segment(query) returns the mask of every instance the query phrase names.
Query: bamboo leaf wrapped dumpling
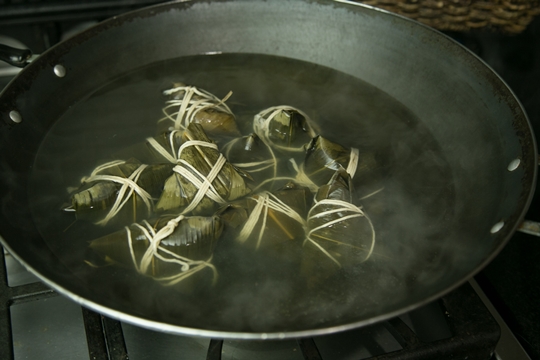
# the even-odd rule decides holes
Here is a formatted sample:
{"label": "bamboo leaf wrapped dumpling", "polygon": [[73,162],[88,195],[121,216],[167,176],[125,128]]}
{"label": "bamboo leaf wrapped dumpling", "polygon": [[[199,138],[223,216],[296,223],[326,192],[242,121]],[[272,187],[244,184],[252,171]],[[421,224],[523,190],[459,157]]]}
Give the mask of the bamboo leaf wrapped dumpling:
{"label": "bamboo leaf wrapped dumpling", "polygon": [[236,242],[254,249],[269,249],[276,252],[282,251],[285,244],[294,241],[301,241],[304,237],[305,217],[312,201],[312,196],[309,189],[290,182],[283,187],[271,193],[266,191],[261,192],[233,203],[221,209],[218,213],[225,223],[236,231]]}
{"label": "bamboo leaf wrapped dumpling", "polygon": [[331,141],[321,136],[317,136],[310,141],[306,148],[306,156],[303,164],[300,170],[307,178],[318,186],[322,185],[327,183],[335,172],[341,168],[345,169],[352,179],[357,175],[361,176],[372,171],[375,168],[376,164],[373,154],[369,152],[361,152],[356,148],[349,149],[337,143]]}
{"label": "bamboo leaf wrapped dumpling", "polygon": [[187,217],[181,216],[165,216],[152,221],[144,221],[127,226],[124,229],[94,240],[90,242],[90,248],[115,263],[130,268],[134,268],[141,274],[149,276],[166,285],[173,285],[185,279],[206,268],[212,269],[214,281],[217,275],[217,271],[211,263],[213,252],[223,229],[223,225],[219,217]]}
{"label": "bamboo leaf wrapped dumpling", "polygon": [[354,148],[348,149],[321,136],[317,136],[310,141],[306,148],[306,156],[301,169],[309,179],[319,186],[327,183],[335,172],[341,168],[345,169],[352,179],[355,175],[358,163],[358,149]]}
{"label": "bamboo leaf wrapped dumpling", "polygon": [[199,88],[178,83],[173,88],[164,91],[164,94],[170,96],[171,99],[166,102],[167,105],[163,108],[164,117],[157,122],[163,130],[178,130],[185,129],[192,122],[200,124],[207,133],[212,136],[230,136],[235,137],[241,135],[236,123],[235,116],[225,102],[233,92],[230,92],[221,100],[209,92]]}
{"label": "bamboo leaf wrapped dumpling", "polygon": [[114,219],[117,223],[133,222],[149,216],[153,210],[154,201],[162,192],[166,179],[172,175],[174,165],[168,164],[145,165],[134,159],[126,161],[119,160],[106,163],[99,166],[87,177],[83,178],[81,187],[71,194],[71,206],[78,219],[84,219],[94,222],[99,225],[105,225]]}
{"label": "bamboo leaf wrapped dumpling", "polygon": [[369,152],[360,153],[357,148],[353,148],[349,149],[339,144],[337,144],[319,135],[314,138],[305,146],[306,154],[304,161],[298,166],[294,159],[290,159],[293,167],[296,172],[295,180],[308,187],[314,192],[318,191],[319,186],[326,184],[337,170],[343,169],[350,175],[351,179],[355,177],[364,179],[367,174],[373,175],[376,163],[373,153]]}
{"label": "bamboo leaf wrapped dumpling", "polygon": [[290,152],[302,152],[304,144],[317,135],[317,131],[309,116],[299,109],[286,105],[282,105],[268,108],[255,115],[253,122],[253,128],[255,133],[267,144],[277,149]]}
{"label": "bamboo leaf wrapped dumpling", "polygon": [[156,209],[161,212],[178,211],[184,214],[191,212],[195,214],[210,214],[214,212],[216,204],[223,204],[248,194],[251,191],[244,179],[251,179],[248,174],[230,164],[219,151],[217,145],[210,140],[206,135],[200,124],[190,123],[182,135],[183,142],[178,152],[178,159],[177,164],[173,169],[174,173],[166,180],[163,192],[156,205]]}
{"label": "bamboo leaf wrapped dumpling", "polygon": [[277,176],[277,159],[272,149],[259,138],[256,134],[252,134],[234,139],[224,145],[223,152],[227,159],[236,167],[246,171],[250,174],[257,183],[270,178]]}
{"label": "bamboo leaf wrapped dumpling", "polygon": [[304,246],[306,261],[325,262],[328,266],[330,262],[336,267],[340,267],[358,264],[370,258],[375,244],[375,231],[371,221],[363,209],[353,204],[352,197],[352,186],[350,176],[344,169],[337,170],[328,183],[320,187],[314,199],[314,204],[307,215],[307,232]]}
{"label": "bamboo leaf wrapped dumpling", "polygon": [[178,159],[177,156],[178,151],[182,143],[182,138],[183,132],[178,130],[173,130],[161,134],[157,136],[147,138],[145,143],[147,150],[157,161],[162,162],[167,162],[171,163],[176,164]]}

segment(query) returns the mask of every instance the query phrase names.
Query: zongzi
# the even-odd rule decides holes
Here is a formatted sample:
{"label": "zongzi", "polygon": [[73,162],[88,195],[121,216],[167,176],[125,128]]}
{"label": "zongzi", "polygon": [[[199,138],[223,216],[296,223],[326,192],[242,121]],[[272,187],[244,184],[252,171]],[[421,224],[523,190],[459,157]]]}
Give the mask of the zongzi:
{"label": "zongzi", "polygon": [[306,254],[306,261],[325,262],[332,262],[335,266],[340,267],[357,264],[367,260],[371,256],[375,243],[375,231],[370,219],[362,208],[353,204],[351,176],[343,169],[338,169],[328,183],[320,187],[314,199],[314,204],[307,215],[307,232],[304,247]]}
{"label": "zongzi", "polygon": [[137,221],[150,215],[153,210],[153,199],[158,197],[162,191],[166,180],[173,172],[174,164],[167,164],[145,165],[134,159],[126,161],[119,160],[106,163],[99,166],[87,177],[83,178],[81,187],[74,191],[71,195],[71,203],[78,219],[84,219],[92,221],[100,225],[105,225],[113,219],[120,223]]}
{"label": "zongzi", "polygon": [[240,132],[235,121],[235,117],[230,109],[224,102],[233,94],[230,92],[221,100],[209,92],[193,86],[189,86],[179,83],[170,89],[163,92],[172,98],[165,103],[167,104],[163,109],[165,117],[159,120],[158,124],[167,125],[167,130],[176,129],[176,130],[185,129],[192,122],[200,124],[206,132],[212,136],[240,136]]}
{"label": "zongzi", "polygon": [[264,142],[277,149],[295,152],[302,152],[304,144],[317,135],[316,129],[307,114],[298,109],[291,106],[282,105],[268,108],[255,115],[253,122],[253,127],[254,131]]}
{"label": "zongzi", "polygon": [[293,241],[301,241],[304,237],[305,217],[312,201],[312,196],[309,189],[290,182],[282,188],[273,192],[264,191],[230,204],[218,211],[218,213],[225,223],[237,231],[236,242],[256,249],[263,248],[280,252],[284,244]]}
{"label": "zongzi", "polygon": [[127,226],[124,229],[94,240],[90,242],[90,248],[113,262],[126,267],[133,267],[141,274],[150,276],[167,285],[173,285],[208,267],[213,271],[215,280],[217,273],[211,262],[214,249],[223,229],[222,223],[219,217],[185,217],[181,215],[176,217],[172,216],[165,216],[152,221],[144,221]]}
{"label": "zongzi", "polygon": [[198,215],[205,214],[214,213],[216,204],[222,204],[243,196],[250,192],[250,188],[246,184],[245,179],[252,179],[247,173],[233,166],[226,159],[219,151],[217,145],[211,141],[206,135],[200,124],[190,123],[183,133],[181,146],[178,152],[178,164],[173,168],[174,173],[166,180],[163,192],[156,205],[157,210],[162,212],[169,211],[178,211],[184,214],[191,212]]}

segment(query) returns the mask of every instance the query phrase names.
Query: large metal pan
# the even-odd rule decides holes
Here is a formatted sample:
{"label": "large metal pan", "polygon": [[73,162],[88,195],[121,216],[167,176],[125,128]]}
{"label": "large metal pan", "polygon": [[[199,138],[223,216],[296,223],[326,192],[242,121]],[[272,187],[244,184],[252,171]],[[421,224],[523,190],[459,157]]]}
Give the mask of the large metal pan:
{"label": "large metal pan", "polygon": [[[519,102],[502,80],[477,57],[444,35],[418,23],[380,10],[348,2],[312,1],[185,1],[156,6],[110,19],[48,50],[24,69],[1,94],[0,103],[0,196],[2,203],[0,226],[3,246],[43,282],[82,305],[124,321],[167,332],[230,338],[286,338],[328,333],[372,323],[412,309],[438,297],[460,285],[494,258],[520,223],[529,204],[536,175],[536,147],[529,122]],[[50,204],[55,176],[69,170],[70,164],[38,163],[36,154],[42,145],[54,143],[54,123],[66,113],[78,108],[91,93],[125,74],[151,64],[192,55],[237,53],[271,55],[312,63],[364,81],[371,90],[361,94],[343,92],[347,104],[332,119],[315,92],[313,107],[327,116],[320,116],[322,129],[336,128],[366,144],[374,137],[383,139],[372,145],[386,149],[388,158],[382,160],[384,190],[379,199],[366,199],[365,207],[374,213],[373,220],[380,234],[375,257],[346,275],[338,288],[311,293],[283,288],[280,282],[267,281],[263,278],[222,287],[222,293],[207,292],[208,304],[185,294],[141,280],[124,279],[112,270],[83,271],[66,258],[61,249],[72,249],[51,239],[47,218],[37,218],[33,197],[43,195],[42,204]],[[404,115],[407,132],[396,135],[391,120],[400,116]],[[49,170],[39,186],[32,180],[36,171]],[[59,158],[72,150],[60,147],[56,148]],[[396,99],[400,106],[392,106],[383,99]],[[87,117],[81,115],[79,126],[84,130]],[[380,94],[367,101],[359,95]],[[359,117],[350,116],[349,109],[358,109]],[[395,197],[399,188],[402,198]]]}

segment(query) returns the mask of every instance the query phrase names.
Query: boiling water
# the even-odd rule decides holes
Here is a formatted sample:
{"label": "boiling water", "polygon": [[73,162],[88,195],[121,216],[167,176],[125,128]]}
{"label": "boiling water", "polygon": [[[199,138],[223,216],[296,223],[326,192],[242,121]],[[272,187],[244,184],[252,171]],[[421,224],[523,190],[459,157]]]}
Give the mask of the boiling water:
{"label": "boiling water", "polygon": [[[402,301],[426,283],[443,262],[452,262],[436,244],[452,221],[454,201],[452,174],[436,142],[418,118],[399,102],[380,90],[354,77],[314,64],[270,56],[237,54],[188,57],[151,65],[123,76],[98,89],[66,112],[48,133],[41,146],[35,162],[31,186],[34,220],[50,247],[77,278],[95,291],[99,303],[136,315],[158,321],[194,328],[250,332],[264,332],[302,330],[357,320],[376,314],[381,306],[399,307]],[[372,220],[378,236],[373,255],[367,262],[330,274],[321,274],[321,281],[314,286],[307,286],[297,265],[255,251],[229,246],[232,242],[227,231],[217,246],[213,261],[220,275],[215,286],[209,285],[209,275],[171,287],[166,287],[129,269],[117,266],[92,267],[87,264],[89,241],[119,229],[98,226],[82,221],[74,221],[74,215],[59,211],[63,203],[70,202],[66,188],[77,186],[97,165],[114,159],[115,154],[156,134],[156,121],[161,118],[165,99],[161,92],[171,87],[173,81],[198,86],[222,98],[231,90],[233,95],[227,103],[237,116],[242,133],[246,135],[252,132],[251,120],[254,114],[268,107],[287,104],[302,109],[317,123],[323,136],[344,146],[375,153],[377,165],[372,178],[355,184],[357,199],[379,188],[383,191],[362,201],[364,208]]]}

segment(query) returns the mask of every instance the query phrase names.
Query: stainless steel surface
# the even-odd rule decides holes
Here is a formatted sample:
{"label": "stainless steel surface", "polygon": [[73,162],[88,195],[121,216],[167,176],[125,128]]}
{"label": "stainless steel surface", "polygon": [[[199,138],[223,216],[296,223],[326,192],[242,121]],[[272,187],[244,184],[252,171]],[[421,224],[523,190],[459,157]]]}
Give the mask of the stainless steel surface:
{"label": "stainless steel surface", "polygon": [[56,76],[60,77],[61,78],[65,76],[66,75],[66,71],[65,67],[60,64],[54,66],[53,70]]}
{"label": "stainless steel surface", "polygon": [[504,221],[500,221],[496,223],[495,223],[491,229],[490,230],[491,233],[494,234],[495,234],[501,230],[504,226]]}
{"label": "stainless steel surface", "polygon": [[517,169],[519,166],[521,162],[522,161],[518,158],[513,160],[509,163],[508,168],[509,171],[513,171]]}
{"label": "stainless steel surface", "polygon": [[9,117],[14,123],[20,123],[22,120],[22,118],[19,112],[14,110],[9,112]]}
{"label": "stainless steel surface", "polygon": [[496,360],[504,360],[508,359],[517,360],[530,360],[530,358],[519,342],[513,334],[504,320],[487,297],[474,278],[472,278],[469,282],[497,322],[501,328],[501,337],[495,351]]}
{"label": "stainless steel surface", "polygon": [[[378,322],[425,304],[458,286],[488,263],[500,250],[521,221],[529,202],[536,175],[536,146],[524,112],[510,90],[482,61],[448,38],[415,22],[364,6],[313,1],[220,1],[210,4],[206,2],[180,2],[118,17],[70,39],[45,53],[24,70],[2,95],[0,114],[6,115],[15,107],[26,120],[18,126],[3,125],[0,143],[11,150],[23,145],[23,149],[2,163],[2,173],[9,174],[7,187],[10,212],[3,213],[2,224],[3,244],[27,267],[43,281],[79,303],[112,317],[160,331],[227,338],[288,338],[329,333]],[[236,322],[220,315],[228,308],[187,320],[191,313],[178,314],[174,305],[165,303],[158,310],[134,297],[110,296],[122,285],[80,281],[52,252],[34,227],[25,201],[28,172],[41,139],[60,115],[75,102],[118,75],[158,61],[196,54],[237,52],[283,56],[326,66],[366,81],[399,101],[417,116],[438,145],[452,171],[455,203],[447,217],[417,228],[421,233],[413,242],[397,246],[391,254],[395,282],[362,284],[371,276],[358,277],[340,302],[347,301],[350,307],[339,307],[328,303],[321,307],[318,316],[301,316],[297,319],[270,313],[259,323],[251,316]],[[71,72],[60,81],[53,75],[52,65],[61,63]],[[50,106],[49,95],[64,94],[55,106]],[[508,164],[519,157],[521,166],[508,172]],[[441,209],[437,204],[439,194],[430,194],[433,210]],[[98,47],[101,54],[119,54],[113,62],[109,56],[93,57]],[[429,228],[436,235],[429,239],[425,235]],[[31,102],[24,102],[28,93],[32,93]],[[402,250],[408,250],[409,258],[403,257]]]}
{"label": "stainless steel surface", "polygon": [[540,223],[535,221],[528,220],[524,220],[518,229],[518,231],[532,235],[540,237]]}

